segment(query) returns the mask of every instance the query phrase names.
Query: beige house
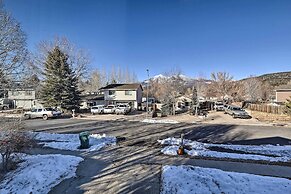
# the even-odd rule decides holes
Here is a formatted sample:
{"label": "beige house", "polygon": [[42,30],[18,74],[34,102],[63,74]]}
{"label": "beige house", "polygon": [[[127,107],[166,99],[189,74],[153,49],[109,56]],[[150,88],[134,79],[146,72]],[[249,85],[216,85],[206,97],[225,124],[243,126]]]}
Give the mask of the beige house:
{"label": "beige house", "polygon": [[104,97],[105,105],[112,104],[129,103],[132,107],[137,109],[141,105],[142,101],[142,92],[143,90],[141,84],[111,84],[104,87],[99,89],[104,95]]}
{"label": "beige house", "polygon": [[281,103],[287,102],[286,101],[286,100],[291,98],[291,85],[286,85],[278,87],[275,91],[276,93],[276,102]]}
{"label": "beige house", "polygon": [[35,94],[35,90],[33,89],[12,89],[8,90],[8,99],[13,100],[14,102],[14,108],[17,108],[30,109],[36,105]]}

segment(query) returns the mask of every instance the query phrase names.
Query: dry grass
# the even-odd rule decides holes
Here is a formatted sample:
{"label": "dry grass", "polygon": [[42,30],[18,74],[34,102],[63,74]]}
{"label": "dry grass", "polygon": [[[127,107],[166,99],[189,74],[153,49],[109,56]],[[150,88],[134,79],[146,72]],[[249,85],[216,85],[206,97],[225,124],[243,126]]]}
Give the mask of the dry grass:
{"label": "dry grass", "polygon": [[291,116],[290,116],[283,114],[275,114],[263,112],[253,111],[251,111],[252,116],[260,121],[267,122],[279,122],[277,121],[284,122],[291,122]]}

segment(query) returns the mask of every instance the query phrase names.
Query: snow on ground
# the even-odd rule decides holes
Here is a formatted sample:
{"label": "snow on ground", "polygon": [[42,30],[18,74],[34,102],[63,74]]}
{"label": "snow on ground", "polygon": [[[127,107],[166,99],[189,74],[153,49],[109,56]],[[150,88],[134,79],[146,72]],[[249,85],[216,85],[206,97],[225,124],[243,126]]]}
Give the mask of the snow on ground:
{"label": "snow on ground", "polygon": [[[35,136],[35,139],[41,141],[40,143],[45,145],[44,146],[44,147],[48,147],[56,149],[67,150],[76,151],[81,149],[77,149],[80,145],[79,134],[56,134],[50,133],[36,132],[38,133],[33,133],[31,134]],[[83,149],[81,150],[90,151],[95,151],[100,149],[108,145],[115,145],[116,141],[116,138],[111,136],[106,136],[105,134],[101,135],[97,134],[91,134],[89,137],[90,148],[88,149]]]}
{"label": "snow on ground", "polygon": [[244,193],[249,194],[253,193],[260,194],[291,193],[291,181],[287,179],[264,176],[255,175],[244,173],[228,172],[216,169],[196,167],[190,166],[164,166],[162,174],[162,194],[198,194],[202,193],[205,194],[220,193],[237,194]]}
{"label": "snow on ground", "polygon": [[162,123],[175,124],[180,123],[178,121],[166,119],[162,120],[149,119],[145,119],[140,122],[149,123]]}
{"label": "snow on ground", "polygon": [[[224,158],[246,160],[255,160],[277,162],[286,162],[291,161],[291,146],[283,146],[263,145],[259,146],[239,145],[212,144],[203,143],[195,141],[184,139],[183,145],[188,146],[191,150],[185,150],[188,155],[195,156],[215,158]],[[163,145],[168,145],[162,149],[161,152],[168,155],[177,155],[177,151],[181,142],[181,138],[169,138],[162,140],[157,140]],[[236,151],[241,151],[245,152],[244,154],[240,153],[233,153],[217,151],[213,151],[209,149],[211,147],[222,148],[231,150]]]}
{"label": "snow on ground", "polygon": [[24,160],[16,170],[7,174],[4,179],[0,185],[0,193],[3,194],[14,193],[12,194],[33,193],[48,193],[50,190],[52,188],[64,180],[76,176],[75,173],[78,165],[83,159],[79,157],[55,154],[50,155],[26,155],[20,158]]}

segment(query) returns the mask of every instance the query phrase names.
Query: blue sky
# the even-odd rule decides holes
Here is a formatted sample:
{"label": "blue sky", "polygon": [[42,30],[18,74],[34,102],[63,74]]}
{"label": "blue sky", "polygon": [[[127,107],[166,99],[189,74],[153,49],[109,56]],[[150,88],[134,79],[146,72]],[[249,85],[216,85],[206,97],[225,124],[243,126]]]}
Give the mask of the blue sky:
{"label": "blue sky", "polygon": [[42,40],[49,40],[56,36],[65,36],[78,46],[88,51],[93,59],[90,68],[110,67],[114,64],[129,68],[136,72],[140,81],[146,78],[146,68],[150,69],[150,75],[156,75],[177,67],[182,70],[183,74],[193,77],[202,76],[209,77],[211,72],[224,71],[231,73],[237,80],[248,76],[281,71],[291,71],[291,0],[284,0],[165,0],[36,0],[5,0],[5,7],[21,24],[28,37],[28,46],[31,51],[35,50],[36,44]]}

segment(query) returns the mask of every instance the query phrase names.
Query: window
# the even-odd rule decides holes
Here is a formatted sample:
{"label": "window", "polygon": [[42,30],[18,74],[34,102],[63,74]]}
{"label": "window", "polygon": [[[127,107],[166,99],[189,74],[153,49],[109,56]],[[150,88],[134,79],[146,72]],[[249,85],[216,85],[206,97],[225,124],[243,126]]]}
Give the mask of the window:
{"label": "window", "polygon": [[109,90],[109,95],[115,95],[115,91]]}
{"label": "window", "polygon": [[12,91],[12,95],[15,96],[21,95],[20,94],[20,92],[18,91]]}
{"label": "window", "polygon": [[131,96],[132,95],[132,91],[125,91],[125,95],[127,95]]}
{"label": "window", "polygon": [[27,96],[31,96],[32,95],[32,91],[25,91],[25,95]]}

